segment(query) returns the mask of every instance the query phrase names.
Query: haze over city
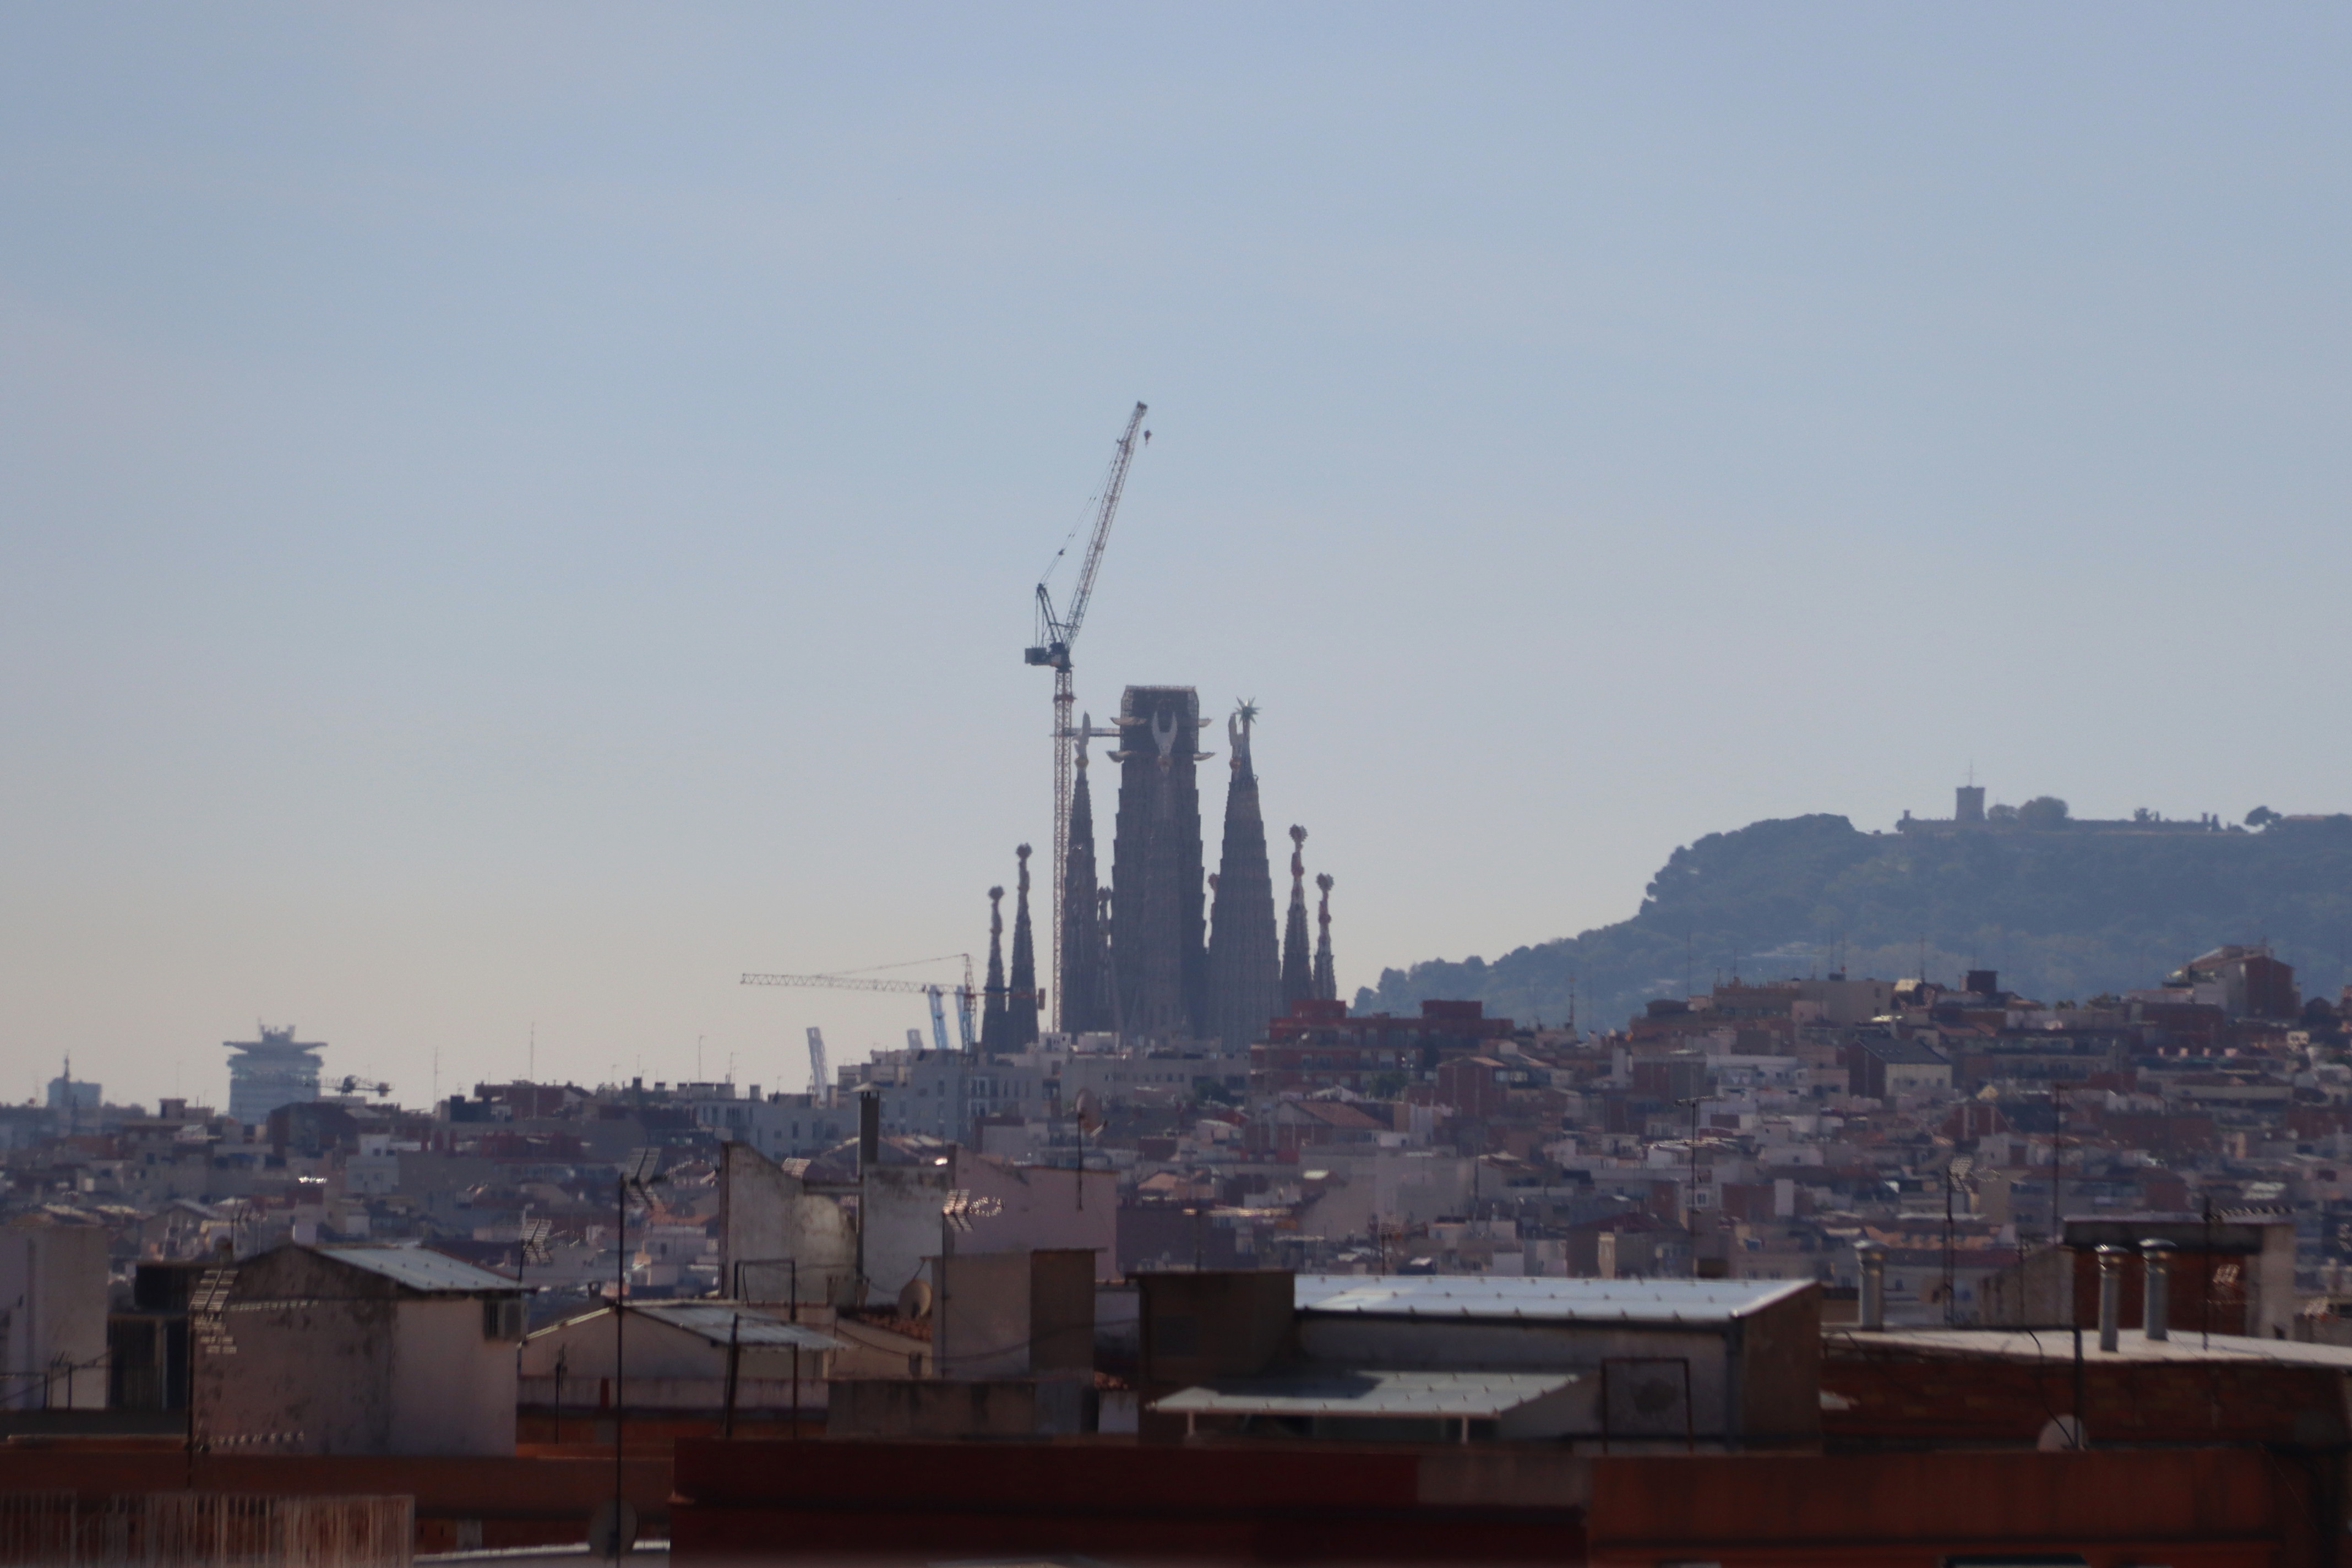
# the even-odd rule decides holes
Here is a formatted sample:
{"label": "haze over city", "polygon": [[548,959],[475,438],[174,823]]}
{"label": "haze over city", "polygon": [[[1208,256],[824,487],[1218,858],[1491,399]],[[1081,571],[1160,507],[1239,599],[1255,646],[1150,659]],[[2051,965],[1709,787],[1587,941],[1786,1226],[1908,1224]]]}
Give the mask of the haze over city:
{"label": "haze over city", "polygon": [[1024,665],[1034,585],[1076,529],[1133,403],[1152,406],[1076,661],[1079,703],[1104,722],[1129,683],[1196,686],[1206,716],[1252,699],[1267,822],[1308,826],[1311,868],[1333,874],[1340,995],[1416,960],[1500,952],[1625,918],[1675,847],[1762,818],[1840,812],[1866,830],[1944,812],[1969,769],[2004,801],[2055,794],[2085,817],[2345,810],[2347,377],[2347,19],[2326,7],[1533,7],[628,9],[510,5],[488,12],[19,6],[0,18],[0,1036],[22,1100],[72,1058],[113,1099],[222,1095],[224,1041],[282,1024],[415,1103],[492,1079],[719,1078],[798,1088],[806,1025],[853,1058],[924,1021],[913,1000],[740,989],[743,970],[839,970],[985,948],[988,886],[1013,880],[1014,845],[1050,841],[1049,678]]}

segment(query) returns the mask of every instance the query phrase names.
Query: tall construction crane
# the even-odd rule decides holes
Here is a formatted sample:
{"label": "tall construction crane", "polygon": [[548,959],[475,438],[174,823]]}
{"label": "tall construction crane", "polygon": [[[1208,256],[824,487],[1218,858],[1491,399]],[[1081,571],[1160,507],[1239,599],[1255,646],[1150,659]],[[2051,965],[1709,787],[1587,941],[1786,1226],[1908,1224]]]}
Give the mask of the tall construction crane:
{"label": "tall construction crane", "polygon": [[[1051,994],[1057,1023],[1066,996],[1062,968],[1063,894],[1066,889],[1075,747],[1082,737],[1074,723],[1076,703],[1071,654],[1084,620],[1148,405],[1139,401],[1117,446],[1099,495],[1092,531],[1066,613],[1057,615],[1046,582],[1036,584],[1036,644],[1024,651],[1026,664],[1051,668],[1055,673],[1053,724],[1055,802],[1051,900],[1055,912]],[[1087,737],[1118,735],[1117,729],[1087,730]]]}
{"label": "tall construction crane", "polygon": [[[794,974],[748,973],[740,976],[741,984],[814,988],[925,995],[929,1001],[934,1044],[941,1052],[949,1049],[944,1002],[950,989],[938,984],[840,974]],[[964,984],[953,989],[961,1049],[968,1053],[974,1048],[973,1014],[979,994],[974,985],[970,954],[958,954],[963,963]],[[815,1030],[810,1030],[813,1068],[817,1066],[822,1046]]]}

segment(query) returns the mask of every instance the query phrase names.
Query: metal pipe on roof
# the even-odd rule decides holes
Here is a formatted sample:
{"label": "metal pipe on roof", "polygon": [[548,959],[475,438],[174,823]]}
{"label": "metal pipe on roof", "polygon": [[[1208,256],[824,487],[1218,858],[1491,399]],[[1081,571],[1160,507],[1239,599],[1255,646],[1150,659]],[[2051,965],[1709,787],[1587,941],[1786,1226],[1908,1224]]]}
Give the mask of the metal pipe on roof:
{"label": "metal pipe on roof", "polygon": [[1879,1244],[1866,1239],[1856,1243],[1855,1249],[1860,1273],[1859,1328],[1867,1331],[1883,1331],[1885,1327],[1885,1257]]}
{"label": "metal pipe on roof", "polygon": [[2171,1242],[2151,1238],[2141,1245],[2145,1263],[2143,1319],[2145,1338],[2150,1341],[2168,1342],[2169,1295],[2168,1270],[2171,1253],[2176,1249]]}
{"label": "metal pipe on roof", "polygon": [[2095,1249],[2099,1276],[2099,1346],[2102,1352],[2114,1353],[2119,1350],[2121,1273],[2126,1249],[2115,1245],[2102,1245]]}

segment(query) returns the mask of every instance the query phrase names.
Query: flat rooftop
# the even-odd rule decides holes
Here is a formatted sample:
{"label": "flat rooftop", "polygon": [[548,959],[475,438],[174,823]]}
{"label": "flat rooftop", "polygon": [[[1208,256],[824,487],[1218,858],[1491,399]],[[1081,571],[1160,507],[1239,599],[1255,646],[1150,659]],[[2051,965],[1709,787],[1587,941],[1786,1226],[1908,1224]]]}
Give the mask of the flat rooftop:
{"label": "flat rooftop", "polygon": [[1295,1303],[1300,1312],[1430,1319],[1720,1324],[1750,1315],[1814,1287],[1814,1281],[1611,1279],[1495,1276],[1367,1276],[1301,1274],[1295,1280]]}
{"label": "flat rooftop", "polygon": [[[1835,1330],[1824,1335],[1824,1350],[1867,1356],[1874,1349],[1946,1356],[2040,1363],[2073,1360],[2075,1334],[2070,1329],[1990,1329],[1890,1328],[1883,1331]],[[2121,1331],[2116,1352],[2101,1352],[2095,1327],[2082,1330],[2084,1363],[2126,1362],[2257,1362],[2324,1367],[2352,1374],[2352,1348],[2254,1337],[2175,1331],[2168,1340],[2151,1342],[2138,1330]]]}
{"label": "flat rooftop", "polygon": [[1332,1369],[1303,1372],[1285,1376],[1214,1380],[1159,1399],[1153,1407],[1165,1413],[1288,1416],[1493,1418],[1562,1390],[1578,1381],[1577,1374]]}

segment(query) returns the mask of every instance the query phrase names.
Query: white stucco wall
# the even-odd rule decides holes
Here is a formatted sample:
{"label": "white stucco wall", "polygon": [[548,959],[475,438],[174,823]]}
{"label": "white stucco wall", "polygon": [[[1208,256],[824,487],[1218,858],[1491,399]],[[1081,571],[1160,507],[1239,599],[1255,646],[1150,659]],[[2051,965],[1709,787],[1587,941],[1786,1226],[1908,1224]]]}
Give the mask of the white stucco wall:
{"label": "white stucco wall", "polygon": [[221,1454],[271,1453],[466,1455],[512,1454],[514,1441],[515,1341],[485,1338],[480,1298],[406,1293],[365,1272],[288,1247],[240,1264],[236,1292],[222,1321],[235,1352],[196,1355],[196,1423],[200,1440]]}
{"label": "white stucco wall", "polygon": [[476,1298],[404,1300],[395,1311],[392,1363],[391,1452],[418,1455],[512,1454],[515,1441],[517,1341],[483,1335],[483,1304]]}
{"label": "white stucco wall", "polygon": [[[106,1403],[107,1232],[100,1226],[14,1223],[0,1229],[0,1409],[102,1408]],[[75,1368],[69,1378],[56,1368],[61,1360]]]}

